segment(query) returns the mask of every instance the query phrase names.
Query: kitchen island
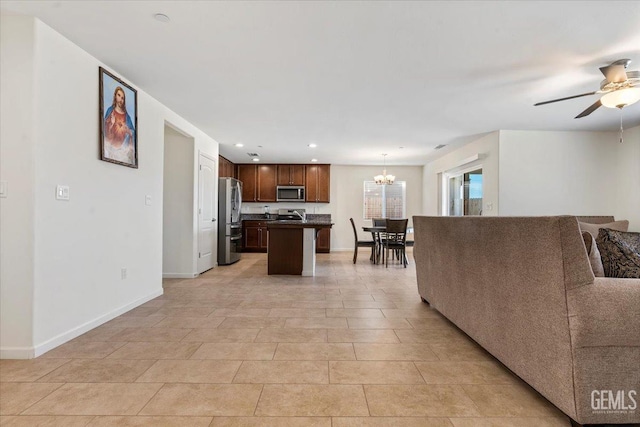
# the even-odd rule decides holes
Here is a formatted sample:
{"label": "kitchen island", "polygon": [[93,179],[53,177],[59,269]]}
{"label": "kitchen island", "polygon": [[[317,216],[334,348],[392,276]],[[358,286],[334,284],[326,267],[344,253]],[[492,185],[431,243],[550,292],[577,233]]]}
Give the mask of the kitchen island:
{"label": "kitchen island", "polygon": [[268,274],[315,276],[315,249],[317,232],[322,229],[332,227],[332,222],[320,221],[280,220],[282,221],[270,221],[266,223],[269,234],[268,245]]}

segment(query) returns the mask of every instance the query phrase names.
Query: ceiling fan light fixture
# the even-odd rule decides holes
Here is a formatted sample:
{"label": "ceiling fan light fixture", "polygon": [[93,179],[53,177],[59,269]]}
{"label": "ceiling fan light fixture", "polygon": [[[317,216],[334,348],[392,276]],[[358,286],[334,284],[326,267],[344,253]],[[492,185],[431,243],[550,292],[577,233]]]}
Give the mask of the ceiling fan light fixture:
{"label": "ceiling fan light fixture", "polygon": [[600,100],[603,106],[610,108],[622,108],[633,104],[640,101],[640,88],[629,87],[627,88],[621,89],[610,92],[602,96]]}

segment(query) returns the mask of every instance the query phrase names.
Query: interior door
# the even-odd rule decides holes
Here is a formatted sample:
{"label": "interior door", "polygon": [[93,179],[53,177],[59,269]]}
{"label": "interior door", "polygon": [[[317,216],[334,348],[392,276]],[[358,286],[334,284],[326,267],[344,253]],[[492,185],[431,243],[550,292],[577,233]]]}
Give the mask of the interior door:
{"label": "interior door", "polygon": [[215,191],[216,173],[214,160],[202,154],[199,154],[198,205],[198,249],[197,272],[201,273],[214,267],[216,242],[217,227],[216,220]]}

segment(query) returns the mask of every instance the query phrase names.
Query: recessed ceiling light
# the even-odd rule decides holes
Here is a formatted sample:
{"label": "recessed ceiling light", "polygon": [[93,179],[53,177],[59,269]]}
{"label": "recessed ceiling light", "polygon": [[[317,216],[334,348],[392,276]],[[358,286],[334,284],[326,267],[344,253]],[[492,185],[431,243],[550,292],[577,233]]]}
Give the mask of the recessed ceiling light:
{"label": "recessed ceiling light", "polygon": [[253,158],[252,161],[257,162],[261,161],[260,160],[260,159],[256,157],[257,158]]}
{"label": "recessed ceiling light", "polygon": [[317,144],[313,143],[311,143],[307,145],[309,146],[307,147],[313,148],[317,147]]}
{"label": "recessed ceiling light", "polygon": [[235,146],[238,147],[242,147],[245,146],[241,143],[236,143]]}
{"label": "recessed ceiling light", "polygon": [[154,16],[155,19],[160,22],[164,23],[168,23],[170,20],[170,19],[167,15],[160,13],[156,13]]}
{"label": "recessed ceiling light", "polygon": [[317,162],[318,160],[314,158],[315,159],[311,159],[311,162]]}

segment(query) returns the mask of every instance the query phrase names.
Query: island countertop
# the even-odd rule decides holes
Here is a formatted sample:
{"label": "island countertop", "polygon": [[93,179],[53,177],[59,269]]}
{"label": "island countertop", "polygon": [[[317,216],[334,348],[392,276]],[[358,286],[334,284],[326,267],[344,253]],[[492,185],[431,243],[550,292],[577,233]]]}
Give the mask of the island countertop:
{"label": "island countertop", "polygon": [[[254,213],[242,213],[241,220],[248,220],[271,221],[278,220],[278,214],[272,213],[267,214],[261,213],[260,214]],[[331,222],[332,216],[331,214],[321,214],[307,213],[305,218],[309,221],[318,221]]]}
{"label": "island countertop", "polygon": [[269,228],[330,228],[335,224],[329,221],[315,220],[309,220],[305,221],[299,220],[284,220],[270,221],[266,220],[265,225]]}

